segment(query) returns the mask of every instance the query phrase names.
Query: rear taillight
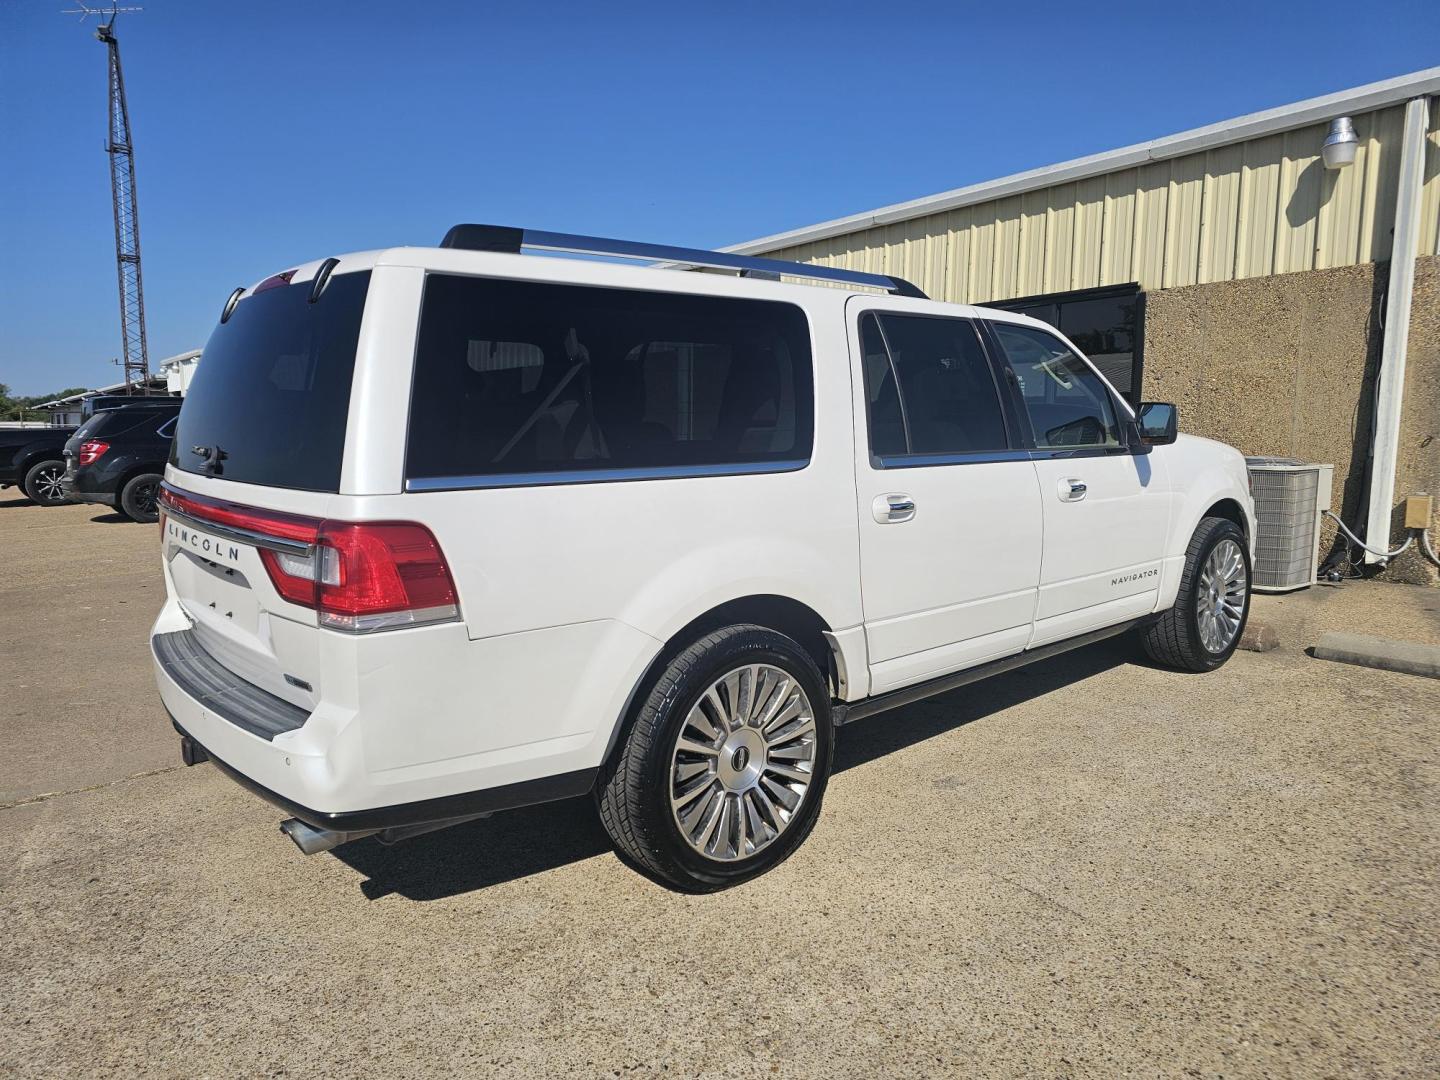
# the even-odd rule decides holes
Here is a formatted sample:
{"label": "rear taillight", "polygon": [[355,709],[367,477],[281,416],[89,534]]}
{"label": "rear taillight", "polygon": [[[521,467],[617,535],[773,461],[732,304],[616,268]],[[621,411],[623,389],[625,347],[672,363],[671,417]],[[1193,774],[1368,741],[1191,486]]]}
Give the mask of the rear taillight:
{"label": "rear taillight", "polygon": [[78,454],[78,464],[83,465],[91,464],[107,453],[110,447],[107,442],[92,439],[81,444]]}
{"label": "rear taillight", "polygon": [[446,561],[432,534],[421,524],[398,522],[356,523],[327,521],[322,524],[319,543],[318,608],[322,625],[356,632],[451,620],[458,617],[458,600]]}
{"label": "rear taillight", "polygon": [[292,603],[309,608],[316,608],[316,548],[310,547],[305,554],[282,552],[267,548],[259,548],[259,554],[273,585],[282,598]]}
{"label": "rear taillight", "polygon": [[[432,533],[421,524],[404,522],[348,522],[308,518],[240,506],[163,489],[161,505],[197,520],[257,534],[260,558],[277,592],[290,603],[318,610],[320,625],[349,632],[368,632],[458,619],[458,599],[446,561]],[[291,551],[264,546],[263,537],[305,544],[304,549]]]}

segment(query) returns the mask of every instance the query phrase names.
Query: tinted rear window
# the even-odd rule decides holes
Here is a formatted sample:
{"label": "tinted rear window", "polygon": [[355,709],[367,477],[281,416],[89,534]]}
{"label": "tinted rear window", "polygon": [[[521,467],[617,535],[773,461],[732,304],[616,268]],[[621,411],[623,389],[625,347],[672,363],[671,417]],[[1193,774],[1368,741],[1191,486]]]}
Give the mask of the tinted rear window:
{"label": "tinted rear window", "polygon": [[[316,304],[309,303],[310,283],[274,287],[241,300],[229,320],[216,328],[197,364],[175,432],[170,461],[185,471],[253,484],[320,491],[338,491],[346,424],[360,323],[370,278],[369,271],[335,275]],[[207,468],[207,460],[192,451],[198,446],[222,453],[218,471]]]}
{"label": "tinted rear window", "polygon": [[574,476],[616,470],[704,471],[711,466],[797,467],[809,458],[813,427],[812,378],[808,326],[803,312],[791,304],[743,299],[433,275],[427,281],[416,362],[408,444],[409,478],[509,477],[519,480],[545,473]]}

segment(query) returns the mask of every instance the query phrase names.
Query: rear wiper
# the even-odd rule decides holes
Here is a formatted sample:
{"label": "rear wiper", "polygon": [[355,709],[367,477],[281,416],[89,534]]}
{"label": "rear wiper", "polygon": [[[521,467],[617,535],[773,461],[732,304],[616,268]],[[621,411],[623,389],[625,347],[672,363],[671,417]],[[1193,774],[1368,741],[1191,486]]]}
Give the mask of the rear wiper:
{"label": "rear wiper", "polygon": [[220,475],[223,471],[223,461],[229,457],[228,453],[217,444],[211,447],[197,445],[191,448],[191,453],[201,458],[204,463],[203,468],[211,475]]}

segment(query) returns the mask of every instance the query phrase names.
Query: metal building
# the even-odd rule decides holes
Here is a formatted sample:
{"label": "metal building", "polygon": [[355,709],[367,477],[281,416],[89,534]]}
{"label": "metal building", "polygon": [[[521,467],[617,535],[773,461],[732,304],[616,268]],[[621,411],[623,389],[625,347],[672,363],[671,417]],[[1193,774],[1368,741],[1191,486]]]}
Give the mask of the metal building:
{"label": "metal building", "polygon": [[[750,241],[724,250],[901,275],[939,299],[974,303],[1132,282],[1148,290],[1388,260],[1408,101],[1440,93],[1440,67],[1130,146]],[[1419,230],[1422,252],[1435,255],[1440,238],[1440,114],[1429,102],[1424,135],[1427,154]],[[1331,120],[1351,116],[1358,142],[1352,166],[1326,170],[1320,153]]]}
{"label": "metal building", "polygon": [[[1384,537],[1397,499],[1440,485],[1440,91],[1440,67],[1153,140],[734,245],[728,251],[896,275],[910,280],[934,298],[1023,309],[1060,326],[1131,396],[1180,399],[1183,427],[1231,441],[1249,453],[1281,453],[1337,463],[1335,501],[1352,525]],[[1224,400],[1239,393],[1253,399],[1239,419]],[[1417,561],[1411,575],[1432,582],[1434,576]]]}

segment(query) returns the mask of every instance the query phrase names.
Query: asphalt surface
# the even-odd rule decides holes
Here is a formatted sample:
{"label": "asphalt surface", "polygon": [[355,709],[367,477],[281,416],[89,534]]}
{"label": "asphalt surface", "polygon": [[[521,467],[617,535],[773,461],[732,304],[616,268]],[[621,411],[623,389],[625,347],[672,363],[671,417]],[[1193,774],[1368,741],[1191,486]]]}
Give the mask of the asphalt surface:
{"label": "asphalt surface", "polygon": [[1440,681],[1311,660],[1295,636],[1327,623],[1391,638],[1438,632],[1440,595],[1413,587],[1350,584],[1264,609],[1302,612],[1275,652],[1238,654],[1220,673],[1191,677],[1146,667],[1125,641],[1106,643],[843,729],[823,815],[807,845],[773,874],[727,893],[697,898],[667,892],[617,861],[585,800],[506,814],[386,849],[369,840],[307,859],[275,830],[280,815],[207,766],[185,769],[151,684],[144,635],[160,594],[155,532],[89,506],[42,510],[0,491],[0,731],[0,1074],[8,1076],[933,1076],[1433,1076],[1440,1072],[1440,725]]}

